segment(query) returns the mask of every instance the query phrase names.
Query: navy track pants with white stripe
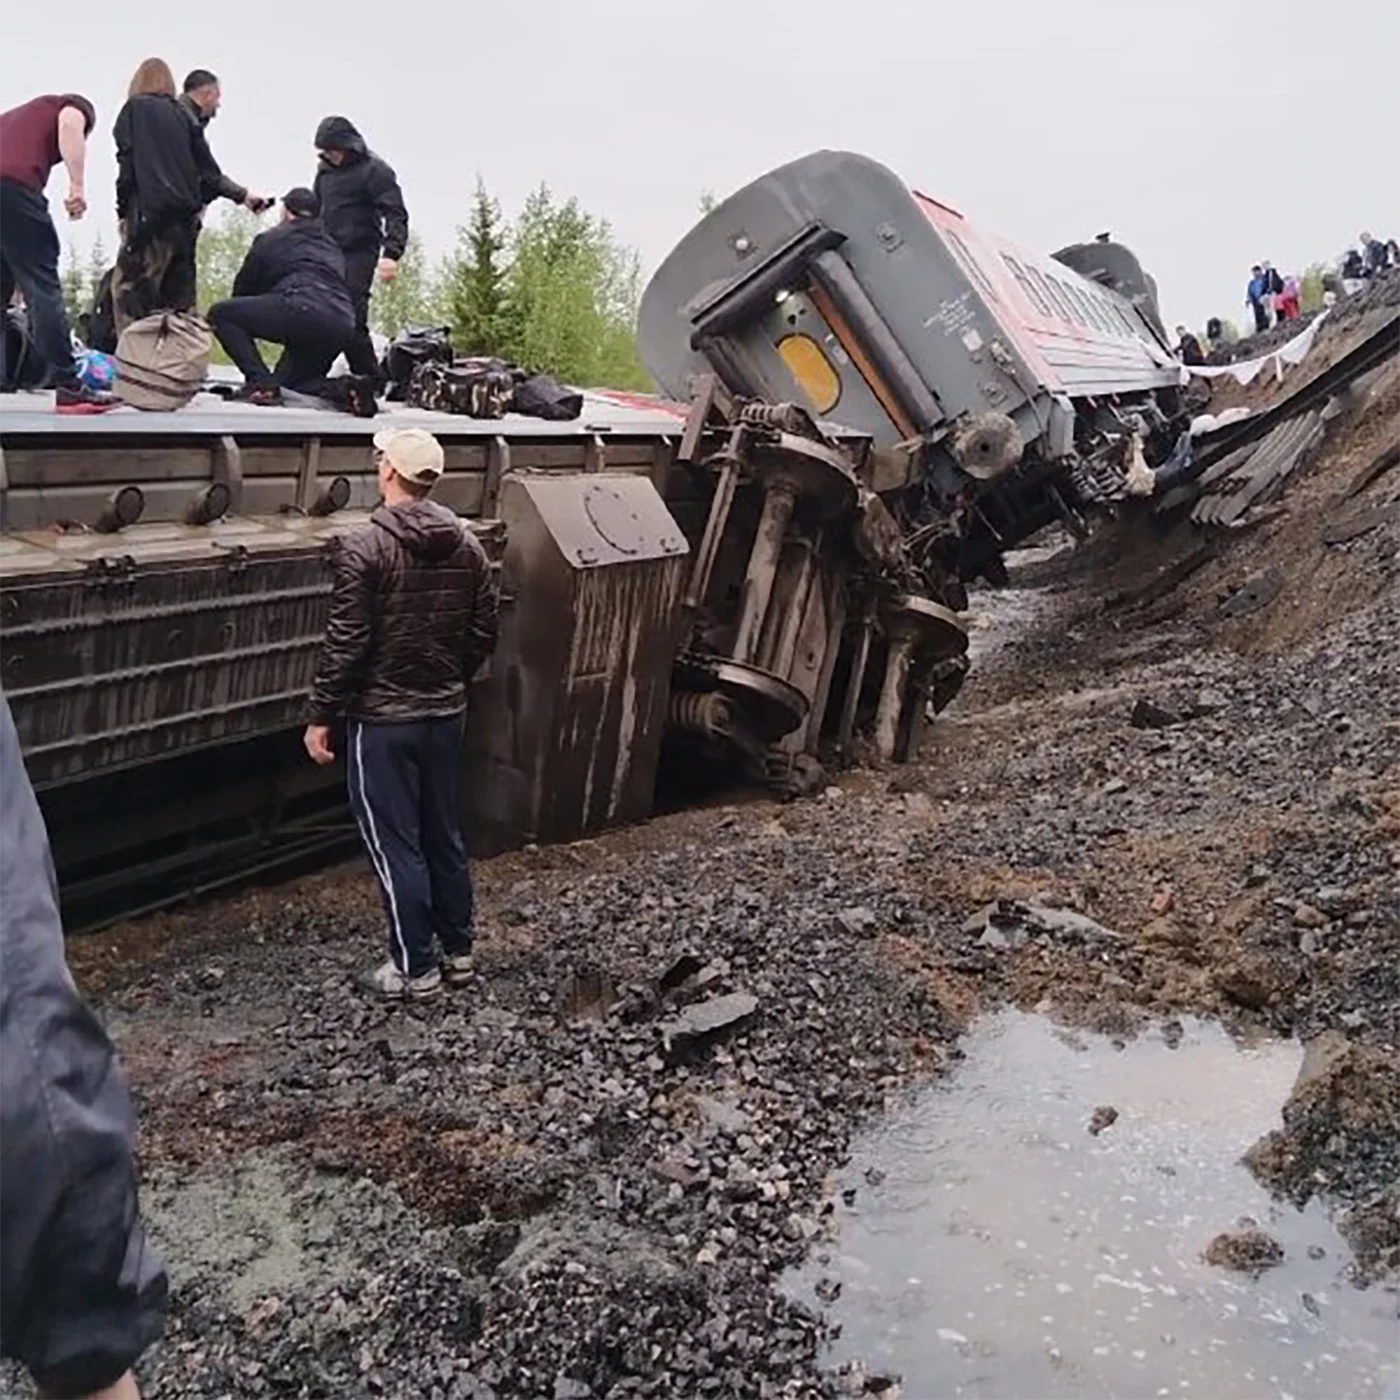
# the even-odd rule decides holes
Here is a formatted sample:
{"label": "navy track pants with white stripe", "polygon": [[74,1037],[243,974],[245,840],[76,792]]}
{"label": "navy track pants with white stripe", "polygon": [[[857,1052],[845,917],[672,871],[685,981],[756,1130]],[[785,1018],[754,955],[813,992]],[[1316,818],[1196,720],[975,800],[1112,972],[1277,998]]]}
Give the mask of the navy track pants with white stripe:
{"label": "navy track pants with white stripe", "polygon": [[435,935],[445,955],[456,956],[470,952],[473,940],[474,891],[460,827],[460,774],[463,716],[394,723],[347,723],[347,761],[349,796],[371,864],[379,882],[389,929],[390,955],[396,966],[409,977],[419,977],[436,967]]}

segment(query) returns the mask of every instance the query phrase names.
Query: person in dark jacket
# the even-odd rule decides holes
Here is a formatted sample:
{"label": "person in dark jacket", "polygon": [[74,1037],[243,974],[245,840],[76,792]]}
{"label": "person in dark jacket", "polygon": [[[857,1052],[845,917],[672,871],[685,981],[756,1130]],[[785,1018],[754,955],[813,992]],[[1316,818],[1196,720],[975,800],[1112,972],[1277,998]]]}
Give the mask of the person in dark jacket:
{"label": "person in dark jacket", "polygon": [[0,1035],[0,1353],[23,1363],[46,1396],[128,1400],[138,1394],[130,1368],[164,1328],[167,1275],[147,1244],[138,1209],[131,1102],[112,1046],[98,1021],[80,999],[67,968],[55,877],[45,825],[27,774],[8,702],[0,691]]}
{"label": "person in dark jacket", "polygon": [[[44,193],[53,170],[61,161],[69,178],[64,207],[71,221],[86,214],[85,173],[87,140],[96,121],[95,110],[88,98],[70,93],[42,95],[0,115],[0,317],[5,317],[3,346],[0,350],[0,389],[8,391],[21,383],[20,356],[29,347],[41,362],[23,381],[36,387],[52,382],[58,411],[89,411],[115,405],[116,400],[83,387],[76,374],[72,341],[59,274],[60,240]],[[27,340],[15,333],[13,352],[9,313],[16,289],[23,293],[27,315]]]}
{"label": "person in dark jacket", "polygon": [[[208,125],[218,113],[221,103],[221,85],[217,76],[207,69],[194,69],[185,77],[179,102],[186,114],[207,138]],[[214,159],[211,152],[211,184],[217,196],[243,206],[256,214],[260,214],[271,207],[274,201],[266,197],[250,194],[249,190],[225,174]]]}
{"label": "person in dark jacket", "polygon": [[1363,276],[1369,279],[1385,273],[1390,267],[1390,246],[1385,242],[1375,238],[1368,232],[1363,231],[1359,237],[1361,247]]}
{"label": "person in dark jacket", "polygon": [[117,211],[122,238],[114,284],[114,307],[118,332],[131,322],[161,310],[186,311],[196,302],[196,243],[202,209],[217,196],[221,173],[208,148],[203,132],[178,103],[172,73],[162,59],[148,59],[141,64],[131,83],[130,95],[113,126],[117,153]]}
{"label": "person in dark jacket", "polygon": [[1251,270],[1251,276],[1248,284],[1246,301],[1253,314],[1255,332],[1259,333],[1268,329],[1270,322],[1269,310],[1270,292],[1269,281],[1260,265],[1254,265]]}
{"label": "person in dark jacket", "polygon": [[1205,365],[1206,361],[1199,339],[1184,326],[1178,325],[1176,329],[1178,338],[1177,354],[1182,363],[1189,366]]}
{"label": "person in dark jacket", "polygon": [[408,216],[396,175],[387,162],[369,150],[359,131],[343,116],[329,116],[320,123],[314,136],[319,158],[314,185],[327,231],[345,253],[347,282],[356,314],[356,334],[347,352],[348,367],[356,375],[377,376],[378,368],[368,326],[371,288],[376,275],[385,282],[393,279],[408,242]]}
{"label": "person in dark jacket", "polygon": [[[324,229],[314,191],[297,187],[284,196],[282,223],[256,236],[236,277],[231,298],[212,305],[207,315],[216,337],[245,379],[243,396],[260,405],[280,403],[282,388],[315,395],[326,393],[326,373],[355,333],[354,311],[345,282],[344,256]],[[256,341],[279,343],[286,348],[275,372],[269,370]],[[350,390],[373,412],[373,381],[355,379]]]}
{"label": "person in dark jacket", "polygon": [[[471,679],[496,646],[499,601],[488,560],[476,537],[453,512],[427,498],[445,466],[441,444],[420,429],[383,430],[373,438],[383,501],[366,527],[341,539],[326,631],[311,693],[305,747],[319,765],[334,761],[330,726],[344,718],[349,795],[380,887],[390,928],[389,959],[366,979],[372,991],[392,997],[427,996],[470,980],[473,933],[473,889],[460,829],[459,773],[464,718]],[[441,967],[435,953],[435,933],[443,948]]]}

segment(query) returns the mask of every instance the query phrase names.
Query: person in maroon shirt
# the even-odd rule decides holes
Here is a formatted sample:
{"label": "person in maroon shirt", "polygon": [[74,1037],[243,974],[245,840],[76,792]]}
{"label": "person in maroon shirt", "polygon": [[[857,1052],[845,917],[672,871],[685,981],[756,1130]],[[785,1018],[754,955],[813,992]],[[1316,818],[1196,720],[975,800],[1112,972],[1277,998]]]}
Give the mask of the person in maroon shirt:
{"label": "person in maroon shirt", "polygon": [[[48,94],[0,114],[0,311],[7,315],[16,287],[23,293],[32,348],[47,363],[47,383],[54,385],[57,408],[83,412],[116,405],[113,396],[98,394],[81,385],[75,372],[72,342],[59,276],[60,241],[44,195],[51,171],[61,160],[68,174],[68,192],[63,204],[70,219],[81,219],[87,210],[84,181],[87,138],[95,123],[95,109],[89,100],[77,94]],[[8,389],[15,367],[5,363],[0,349],[0,383]]]}

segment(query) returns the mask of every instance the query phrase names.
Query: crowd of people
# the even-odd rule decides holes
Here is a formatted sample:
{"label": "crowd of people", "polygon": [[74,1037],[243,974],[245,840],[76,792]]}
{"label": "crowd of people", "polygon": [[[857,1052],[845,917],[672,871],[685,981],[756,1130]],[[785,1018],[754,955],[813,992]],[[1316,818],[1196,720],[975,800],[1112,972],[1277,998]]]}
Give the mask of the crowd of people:
{"label": "crowd of people", "polygon": [[[1332,306],[1341,298],[1359,293],[1374,279],[1400,267],[1400,244],[1375,238],[1370,232],[1361,232],[1357,246],[1347,249],[1335,266],[1321,274],[1322,305]],[[1250,309],[1255,335],[1303,315],[1301,279],[1296,275],[1284,275],[1267,260],[1252,266],[1244,303]],[[1226,349],[1237,337],[1228,320],[1213,316],[1207,321],[1203,338],[1182,325],[1176,326],[1177,356],[1187,366],[1205,364],[1210,353]]]}
{"label": "crowd of people", "polygon": [[[228,298],[207,308],[211,329],[244,378],[243,395],[256,404],[276,404],[285,390],[333,395],[353,412],[371,412],[379,369],[367,322],[374,280],[392,281],[408,241],[408,215],[395,173],[347,118],[338,115],[325,118],[315,131],[316,169],[311,183],[283,196],[281,222],[256,237]],[[222,102],[222,86],[212,70],[195,68],[178,91],[169,65],[158,57],[140,64],[112,128],[118,169],[115,192],[119,254],[104,285],[93,325],[110,327],[110,351],[127,326],[158,313],[194,311],[197,299],[197,245],[207,206],[222,198],[262,214],[276,201],[251,192],[223,172],[211,150],[207,131]],[[84,384],[78,373],[59,274],[60,239],[44,193],[52,170],[62,162],[69,182],[63,204],[69,220],[87,213],[86,151],[98,119],[93,103],[81,94],[45,94],[0,115],[0,309],[22,296],[27,315],[28,349],[45,363],[39,387],[53,387],[58,410],[93,412],[116,403],[110,396]],[[284,346],[276,367],[264,362],[258,341]],[[328,371],[342,354],[350,372],[329,385]],[[12,366],[0,360],[0,381],[12,388]]]}

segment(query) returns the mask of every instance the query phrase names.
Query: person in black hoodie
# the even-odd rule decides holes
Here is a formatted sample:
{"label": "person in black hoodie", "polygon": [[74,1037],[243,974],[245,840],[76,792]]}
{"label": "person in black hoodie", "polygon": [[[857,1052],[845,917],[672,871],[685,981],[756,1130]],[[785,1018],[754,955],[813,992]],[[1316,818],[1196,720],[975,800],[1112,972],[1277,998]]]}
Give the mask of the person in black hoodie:
{"label": "person in black hoodie", "polygon": [[[344,256],[324,228],[319,203],[313,190],[295,187],[283,199],[283,222],[255,238],[234,282],[232,298],[212,305],[207,316],[218,340],[245,378],[244,396],[257,404],[277,404],[284,388],[315,395],[325,394],[327,371],[355,333],[355,313],[346,284]],[[373,381],[354,378],[346,386],[348,406],[364,412],[364,405],[352,401],[356,393],[373,402]],[[255,341],[279,343],[286,348],[275,372],[269,370]]]}
{"label": "person in black hoodie", "polygon": [[361,134],[348,119],[330,115],[319,124],[314,140],[320,157],[313,187],[320,201],[325,228],[345,254],[346,278],[356,318],[355,335],[345,354],[352,374],[377,377],[378,367],[368,328],[370,293],[376,273],[383,282],[392,280],[408,243],[408,216],[396,175],[387,162],[369,150]]}
{"label": "person in black hoodie", "polygon": [[122,238],[113,288],[117,332],[133,321],[162,310],[187,311],[195,305],[197,277],[195,252],[199,218],[205,205],[215,199],[222,174],[210,153],[201,128],[187,116],[177,100],[173,75],[162,59],[146,59],[138,69],[114,126],[117,157],[117,211]]}

